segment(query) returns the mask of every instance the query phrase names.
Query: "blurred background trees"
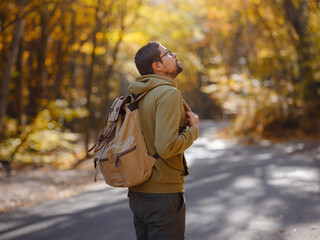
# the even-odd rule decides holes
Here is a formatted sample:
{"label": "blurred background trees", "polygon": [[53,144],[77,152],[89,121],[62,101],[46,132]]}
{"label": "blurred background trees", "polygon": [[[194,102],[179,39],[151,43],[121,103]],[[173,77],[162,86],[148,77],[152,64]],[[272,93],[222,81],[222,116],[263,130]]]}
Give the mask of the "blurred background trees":
{"label": "blurred background trees", "polygon": [[138,76],[133,60],[136,51],[149,41],[156,40],[177,53],[185,71],[177,79],[179,88],[193,109],[202,118],[233,120],[229,134],[257,136],[261,138],[272,137],[287,137],[318,136],[320,128],[320,0],[228,0],[222,1],[204,0],[10,0],[0,2],[0,137],[0,160],[9,162],[48,163],[67,169],[86,157],[86,149],[102,126],[110,102],[119,95],[127,94],[128,84]]}

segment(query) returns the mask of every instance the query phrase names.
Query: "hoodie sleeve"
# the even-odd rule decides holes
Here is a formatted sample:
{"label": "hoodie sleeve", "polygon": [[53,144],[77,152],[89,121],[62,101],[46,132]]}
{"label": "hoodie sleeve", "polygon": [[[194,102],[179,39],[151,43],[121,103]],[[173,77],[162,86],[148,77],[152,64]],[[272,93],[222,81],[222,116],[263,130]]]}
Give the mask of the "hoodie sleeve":
{"label": "hoodie sleeve", "polygon": [[182,133],[179,134],[179,124],[181,120],[182,116],[180,116],[184,113],[183,108],[182,97],[180,93],[175,87],[162,93],[157,100],[156,107],[155,137],[155,147],[157,152],[161,158],[166,159],[183,152],[198,138],[198,130],[194,127],[190,127],[189,129],[185,129]]}

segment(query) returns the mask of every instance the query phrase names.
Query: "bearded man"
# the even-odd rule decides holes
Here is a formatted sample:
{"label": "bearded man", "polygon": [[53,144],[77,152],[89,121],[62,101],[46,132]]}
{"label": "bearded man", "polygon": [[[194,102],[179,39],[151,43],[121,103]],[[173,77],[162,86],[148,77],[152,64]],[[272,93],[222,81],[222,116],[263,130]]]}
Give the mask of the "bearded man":
{"label": "bearded man", "polygon": [[[142,129],[149,154],[156,157],[157,161],[153,168],[152,174],[146,182],[136,186],[130,187],[128,192],[129,204],[134,216],[134,224],[136,232],[137,240],[162,240],[185,239],[185,215],[186,209],[184,191],[183,185],[185,181],[184,179],[188,174],[187,164],[183,152],[198,138],[199,118],[196,114],[190,111],[185,112],[182,95],[177,88],[174,79],[184,70],[176,55],[178,54],[173,53],[158,42],[150,42],[139,49],[135,56],[135,63],[138,70],[141,75],[129,87],[130,92],[137,96],[147,91],[149,92],[139,102],[139,111]],[[187,121],[188,127],[185,126]]]}

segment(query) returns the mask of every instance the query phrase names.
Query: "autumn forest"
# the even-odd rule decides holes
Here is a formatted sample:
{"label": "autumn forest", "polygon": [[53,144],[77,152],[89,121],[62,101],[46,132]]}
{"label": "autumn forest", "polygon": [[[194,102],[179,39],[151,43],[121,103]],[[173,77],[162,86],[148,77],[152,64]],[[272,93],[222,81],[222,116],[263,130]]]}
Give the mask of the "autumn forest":
{"label": "autumn forest", "polygon": [[278,139],[309,137],[319,138],[320,128],[320,0],[314,0],[157,0],[8,0],[0,2],[0,161],[30,164],[51,164],[60,168],[73,167],[88,156],[86,151],[96,138],[102,126],[112,100],[119,96],[128,94],[128,86],[138,75],[133,59],[137,50],[149,41],[159,41],[177,55],[185,70],[177,79],[178,86],[186,100],[201,119],[213,119],[217,121],[230,121],[231,125],[225,132],[230,136],[248,136]]}

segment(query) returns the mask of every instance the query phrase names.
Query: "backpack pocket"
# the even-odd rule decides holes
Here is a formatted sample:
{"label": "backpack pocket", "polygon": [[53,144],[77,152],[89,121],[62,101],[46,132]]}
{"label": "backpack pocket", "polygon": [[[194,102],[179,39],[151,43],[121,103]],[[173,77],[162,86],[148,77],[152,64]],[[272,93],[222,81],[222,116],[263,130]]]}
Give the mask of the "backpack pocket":
{"label": "backpack pocket", "polygon": [[99,165],[101,172],[102,173],[106,183],[112,186],[119,187],[120,187],[124,186],[124,180],[120,172],[117,168],[114,167],[115,163],[111,157],[112,156],[108,156],[108,157],[100,159],[99,164]]}
{"label": "backpack pocket", "polygon": [[135,141],[134,136],[130,136],[124,140],[120,140],[118,139],[112,142],[112,146],[108,147],[103,155],[104,157],[100,159],[99,165],[102,173],[107,184],[116,187],[126,187],[130,185],[132,181],[131,176],[126,173],[131,172],[132,166],[130,164],[136,156],[136,154],[130,154],[137,151],[137,147]]}
{"label": "backpack pocket", "polygon": [[133,136],[129,136],[126,140],[122,141],[118,140],[117,141],[113,141],[112,145],[106,149],[105,153],[103,155],[104,157],[100,159],[99,165],[102,173],[107,184],[108,184],[115,187],[126,187],[128,183],[125,176],[119,167],[119,162],[123,155],[125,155],[136,149],[135,141]]}
{"label": "backpack pocket", "polygon": [[120,149],[113,145],[112,157],[114,161],[116,167],[119,171],[124,181],[126,186],[132,186],[137,185],[147,180],[151,173],[153,164],[154,164],[155,160],[150,156],[141,151],[141,146],[139,149],[139,142],[133,137],[135,136],[130,136],[119,144],[123,147]]}
{"label": "backpack pocket", "polygon": [[119,170],[116,168],[114,166],[115,163],[109,158],[104,158],[99,161],[99,165],[101,172],[102,173],[107,184],[117,187],[122,187],[124,184],[124,180]]}
{"label": "backpack pocket", "polygon": [[134,136],[130,136],[124,140],[112,146],[112,158],[116,168],[117,168],[121,175],[124,181],[126,186],[128,186],[134,184],[132,181],[135,181],[136,177],[136,171],[140,169],[135,168],[136,163],[135,159],[137,159],[138,155],[137,145]]}

